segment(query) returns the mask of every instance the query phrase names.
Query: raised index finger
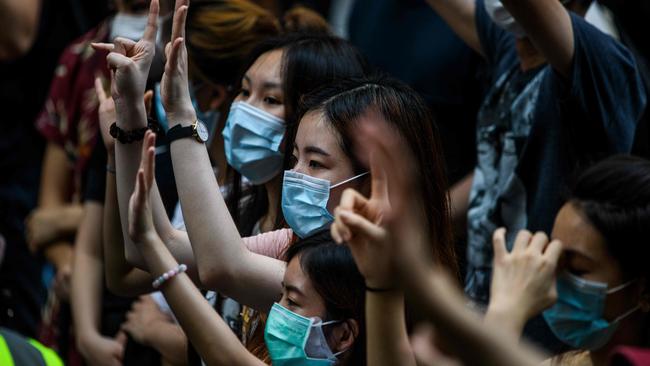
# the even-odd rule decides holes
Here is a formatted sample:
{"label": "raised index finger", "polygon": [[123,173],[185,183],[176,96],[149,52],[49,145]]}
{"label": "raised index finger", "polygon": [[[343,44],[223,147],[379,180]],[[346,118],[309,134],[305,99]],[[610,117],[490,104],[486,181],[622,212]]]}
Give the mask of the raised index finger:
{"label": "raised index finger", "polygon": [[149,41],[154,42],[157,32],[157,24],[159,12],[159,4],[158,0],[152,0],[150,4],[148,17],[147,21],[147,25],[143,35],[143,39]]}
{"label": "raised index finger", "polygon": [[189,1],[187,0],[177,0],[174,14],[171,39],[173,43],[173,41],[178,38],[184,38],[185,34],[185,23]]}

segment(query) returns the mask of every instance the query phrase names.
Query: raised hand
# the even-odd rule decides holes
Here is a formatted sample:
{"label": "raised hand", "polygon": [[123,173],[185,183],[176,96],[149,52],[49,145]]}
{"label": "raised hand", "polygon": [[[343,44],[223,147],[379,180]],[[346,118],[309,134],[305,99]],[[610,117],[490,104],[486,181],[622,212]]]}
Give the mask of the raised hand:
{"label": "raised hand", "polygon": [[333,237],[338,243],[346,241],[350,247],[356,262],[369,287],[383,288],[394,286],[402,268],[412,265],[414,260],[420,264],[429,257],[426,251],[428,237],[422,214],[421,203],[416,200],[418,190],[414,182],[414,169],[410,152],[397,132],[381,116],[370,114],[359,122],[359,131],[356,135],[361,137],[356,142],[361,160],[370,160],[372,183],[371,197],[368,199],[352,189],[345,190],[340,205],[335,211],[335,221],[331,228]]}
{"label": "raised hand", "polygon": [[156,234],[153,222],[152,213],[150,205],[150,192],[154,182],[155,160],[155,134],[148,130],[145,135],[142,150],[142,155],[140,167],[137,174],[135,188],[129,202],[129,211],[128,215],[129,227],[129,237],[136,243],[142,243],[146,242],[148,238]]}
{"label": "raised hand", "polygon": [[557,297],[555,275],[558,261],[562,252],[562,244],[556,240],[550,242],[546,234],[540,232],[533,235],[527,231],[523,230],[518,233],[512,250],[510,254],[506,248],[505,229],[501,228],[495,231],[493,237],[494,257],[493,274],[491,286],[491,297],[486,318],[502,325],[505,323],[517,333],[521,331],[525,322],[553,304]]}
{"label": "raised hand", "polygon": [[141,98],[144,93],[149,70],[155,53],[155,45],[159,7],[158,0],[151,0],[147,24],[142,38],[137,42],[124,38],[118,37],[111,43],[94,43],[93,48],[111,51],[107,57],[108,66],[111,70],[112,82],[111,95],[118,107],[128,108],[132,106],[140,106]]}
{"label": "raised hand", "polygon": [[161,98],[171,127],[179,123],[183,123],[188,125],[194,122],[196,115],[190,98],[187,61],[187,52],[185,44],[185,27],[188,8],[189,4],[189,0],[176,0],[172,29],[171,41],[166,45],[165,50],[166,59],[165,70],[161,82]]}
{"label": "raised hand", "polygon": [[[110,134],[110,127],[116,120],[115,104],[113,98],[107,94],[100,77],[95,78],[95,88],[98,98],[99,104],[98,111],[100,128],[102,139],[107,150],[110,155],[114,155],[115,143],[114,139]],[[151,107],[153,92],[150,90],[144,93],[144,102],[148,114]]]}

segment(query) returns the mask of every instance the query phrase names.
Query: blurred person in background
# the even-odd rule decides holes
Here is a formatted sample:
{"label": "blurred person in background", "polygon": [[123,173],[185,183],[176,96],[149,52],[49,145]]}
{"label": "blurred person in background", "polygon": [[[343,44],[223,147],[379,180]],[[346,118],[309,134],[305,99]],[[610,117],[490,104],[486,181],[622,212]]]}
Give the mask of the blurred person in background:
{"label": "blurred person in background", "polygon": [[[491,86],[479,111],[477,122],[477,162],[468,189],[450,197],[464,202],[468,223],[468,269],[466,279],[466,293],[479,307],[488,302],[492,260],[491,236],[495,229],[504,225],[508,230],[507,240],[510,247],[517,232],[522,229],[549,232],[562,203],[561,194],[575,170],[608,155],[635,152],[639,145],[637,139],[647,103],[647,96],[638,67],[628,49],[583,20],[591,1],[539,1],[457,0],[451,1],[427,0],[469,46],[484,56],[490,70]],[[557,350],[561,345],[550,333],[544,321],[538,317],[527,331],[547,347]]]}
{"label": "blurred person in background", "polygon": [[48,0],[1,0],[0,5],[0,23],[2,27],[0,38],[0,106],[4,112],[0,122],[2,129],[0,136],[0,225],[0,235],[4,236],[7,244],[6,260],[0,268],[0,324],[30,336],[35,337],[40,318],[40,307],[44,302],[45,294],[41,278],[42,259],[31,255],[24,234],[24,219],[37,204],[39,179],[44,143],[34,127],[34,121],[44,102],[60,53],[67,44],[104,18],[107,13],[107,1],[96,1],[88,2],[74,1],[61,3]]}

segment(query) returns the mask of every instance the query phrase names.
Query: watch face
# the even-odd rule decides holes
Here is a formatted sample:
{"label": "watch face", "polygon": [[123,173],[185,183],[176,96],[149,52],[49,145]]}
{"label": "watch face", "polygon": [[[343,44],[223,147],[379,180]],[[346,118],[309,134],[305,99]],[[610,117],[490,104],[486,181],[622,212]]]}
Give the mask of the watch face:
{"label": "watch face", "polygon": [[197,138],[202,142],[207,142],[209,137],[209,133],[207,128],[205,124],[201,121],[197,121],[196,126],[196,130]]}

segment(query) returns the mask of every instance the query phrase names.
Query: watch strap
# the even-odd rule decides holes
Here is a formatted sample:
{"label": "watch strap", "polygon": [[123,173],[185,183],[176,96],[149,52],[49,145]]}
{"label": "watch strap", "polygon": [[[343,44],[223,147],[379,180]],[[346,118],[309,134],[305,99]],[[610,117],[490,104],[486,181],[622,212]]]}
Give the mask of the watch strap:
{"label": "watch strap", "polygon": [[194,136],[194,125],[187,126],[183,126],[179,124],[179,125],[174,126],[167,131],[167,141],[170,145],[174,141],[180,139]]}
{"label": "watch strap", "polygon": [[147,127],[137,129],[128,131],[119,128],[115,121],[110,127],[109,132],[112,137],[116,139],[123,144],[127,144],[143,140],[145,134],[147,130],[151,130],[155,133],[160,133],[160,128],[157,122],[151,119],[148,119]]}

